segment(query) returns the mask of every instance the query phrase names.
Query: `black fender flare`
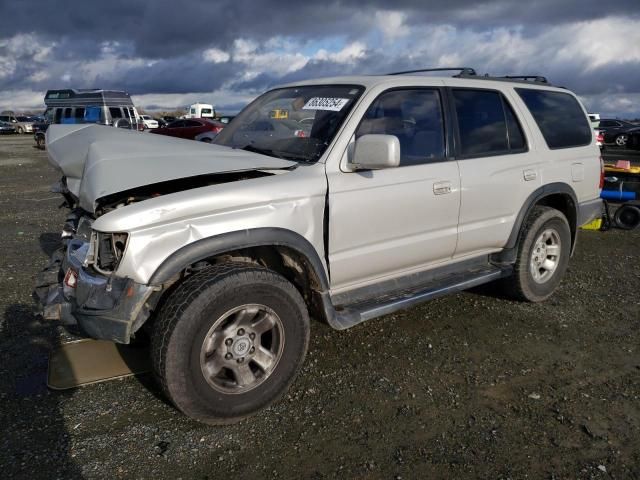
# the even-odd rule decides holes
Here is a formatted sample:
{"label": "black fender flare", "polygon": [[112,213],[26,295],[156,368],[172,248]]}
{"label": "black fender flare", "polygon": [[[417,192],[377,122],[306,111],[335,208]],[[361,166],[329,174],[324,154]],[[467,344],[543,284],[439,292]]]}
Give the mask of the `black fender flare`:
{"label": "black fender flare", "polygon": [[577,197],[572,187],[566,183],[557,182],[544,185],[538,188],[528,196],[516,217],[512,230],[503,251],[491,256],[496,263],[513,263],[516,257],[518,248],[518,243],[522,226],[533,207],[546,197],[557,194],[561,194],[566,195],[569,199],[569,208],[573,208],[573,217],[568,219],[572,236],[572,254],[576,243],[577,231],[578,205]]}
{"label": "black fender flare", "polygon": [[281,228],[258,228],[229,232],[195,241],[180,248],[164,260],[149,279],[149,285],[161,285],[190,265],[225,252],[246,248],[264,246],[282,246],[296,251],[307,260],[319,280],[321,288],[326,292],[329,288],[329,282],[326,270],[317,251],[305,237],[293,231]]}

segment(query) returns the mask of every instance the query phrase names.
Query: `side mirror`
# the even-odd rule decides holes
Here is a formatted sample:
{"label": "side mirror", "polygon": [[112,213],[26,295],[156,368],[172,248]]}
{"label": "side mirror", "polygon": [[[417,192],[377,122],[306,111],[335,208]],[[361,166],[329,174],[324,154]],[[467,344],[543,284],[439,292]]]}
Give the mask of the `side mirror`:
{"label": "side mirror", "polygon": [[399,140],[395,135],[372,134],[362,135],[356,142],[353,155],[350,165],[354,170],[366,170],[390,168],[399,166],[400,162],[400,145]]}

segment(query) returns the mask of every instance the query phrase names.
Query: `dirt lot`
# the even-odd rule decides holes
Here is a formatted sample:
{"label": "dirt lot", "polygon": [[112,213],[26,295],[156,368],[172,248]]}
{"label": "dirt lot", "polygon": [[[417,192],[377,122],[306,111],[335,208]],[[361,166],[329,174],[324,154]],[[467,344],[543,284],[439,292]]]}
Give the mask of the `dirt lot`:
{"label": "dirt lot", "polygon": [[30,294],[35,273],[45,264],[45,251],[60,230],[64,212],[58,209],[59,198],[47,189],[58,177],[29,137],[0,137],[0,308],[3,314],[0,324],[0,426],[0,469],[4,478],[295,478],[640,478],[640,231],[581,232],[577,250],[561,288],[551,300],[541,305],[516,303],[476,292],[447,297],[402,313],[369,322],[342,333],[315,322],[312,326],[312,342],[304,369],[284,400],[257,416],[233,426],[213,428],[190,421],[161,400],[149,375],[99,384],[64,393],[46,390],[47,351],[61,341],[60,329],[32,317]]}

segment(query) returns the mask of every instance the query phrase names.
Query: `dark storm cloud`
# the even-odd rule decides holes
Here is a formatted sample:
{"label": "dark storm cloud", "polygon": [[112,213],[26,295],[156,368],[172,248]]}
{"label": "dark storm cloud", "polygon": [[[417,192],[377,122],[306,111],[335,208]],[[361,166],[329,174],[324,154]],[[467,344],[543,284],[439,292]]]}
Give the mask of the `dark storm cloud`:
{"label": "dark storm cloud", "polygon": [[366,14],[376,10],[392,9],[408,12],[408,24],[435,23],[462,24],[479,28],[490,26],[522,24],[533,29],[541,25],[555,24],[571,21],[598,19],[605,15],[639,15],[638,0],[610,0],[605,4],[599,0],[574,0],[570,1],[542,0],[531,1],[495,0],[480,2],[473,0],[397,0],[393,2],[376,0],[364,3],[356,0],[321,2],[312,1],[196,0],[177,2],[170,0],[157,0],[150,2],[139,0],[111,0],[107,2],[88,2],[84,0],[66,0],[62,2],[43,0],[29,2],[28,7],[22,2],[3,1],[0,7],[0,35],[8,37],[19,33],[34,32],[50,39],[65,38],[75,40],[79,55],[87,42],[118,41],[122,43],[132,42],[138,55],[153,58],[164,58],[190,52],[208,45],[228,46],[239,36],[261,40],[277,35],[307,38],[320,38],[329,35],[357,36],[367,29]]}
{"label": "dark storm cloud", "polygon": [[[640,47],[631,43],[626,51],[609,52],[609,39],[596,37],[579,44],[573,42],[579,31],[576,22],[622,21],[640,24],[639,0],[581,0],[491,0],[479,2],[475,0],[374,0],[364,3],[356,0],[318,1],[194,0],[179,2],[164,0],[111,0],[105,3],[82,0],[14,2],[0,0],[0,91],[43,90],[54,87],[96,87],[125,89],[134,94],[184,94],[213,91],[221,88],[247,96],[275,85],[310,78],[362,73],[372,74],[460,62],[492,74],[539,73],[586,96],[607,93],[640,93]],[[363,54],[343,59],[333,54],[356,41]],[[527,43],[520,58],[504,54],[513,42]],[[604,59],[580,54],[594,50],[612,57]],[[203,61],[203,51],[218,48],[210,61]],[[561,58],[556,54],[563,47],[577,54]],[[253,43],[243,54],[239,38]],[[289,45],[269,44],[274,38],[283,40]],[[602,36],[616,35],[617,31],[604,30]],[[401,29],[407,34],[394,36]],[[321,48],[329,51],[319,56]],[[508,40],[501,40],[501,31]]]}

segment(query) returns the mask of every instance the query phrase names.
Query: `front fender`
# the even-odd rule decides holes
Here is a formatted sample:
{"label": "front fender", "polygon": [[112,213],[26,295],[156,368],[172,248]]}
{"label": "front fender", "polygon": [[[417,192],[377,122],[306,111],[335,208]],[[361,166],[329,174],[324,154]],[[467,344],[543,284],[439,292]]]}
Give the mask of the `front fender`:
{"label": "front fender", "polygon": [[159,285],[167,281],[190,265],[213,256],[233,250],[263,246],[283,246],[296,251],[308,260],[320,281],[323,290],[328,290],[329,284],[325,266],[318,252],[309,241],[302,236],[292,231],[282,228],[258,228],[226,233],[196,241],[185,246],[176,251],[165,260],[152,275],[149,282],[150,285]]}

